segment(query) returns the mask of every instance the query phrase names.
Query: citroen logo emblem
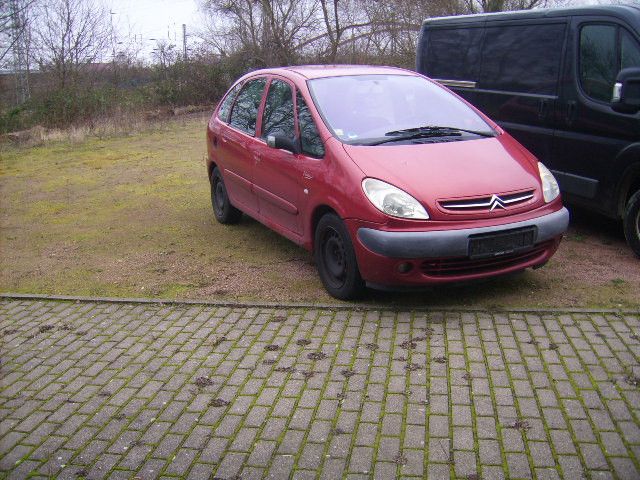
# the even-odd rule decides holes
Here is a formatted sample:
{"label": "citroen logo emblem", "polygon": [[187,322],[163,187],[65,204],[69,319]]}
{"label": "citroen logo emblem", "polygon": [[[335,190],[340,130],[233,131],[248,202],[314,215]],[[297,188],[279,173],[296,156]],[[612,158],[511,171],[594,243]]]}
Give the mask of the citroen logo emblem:
{"label": "citroen logo emblem", "polygon": [[505,209],[506,208],[504,203],[502,199],[498,196],[494,194],[491,198],[489,203],[490,207],[490,211],[492,211],[496,209],[497,208]]}

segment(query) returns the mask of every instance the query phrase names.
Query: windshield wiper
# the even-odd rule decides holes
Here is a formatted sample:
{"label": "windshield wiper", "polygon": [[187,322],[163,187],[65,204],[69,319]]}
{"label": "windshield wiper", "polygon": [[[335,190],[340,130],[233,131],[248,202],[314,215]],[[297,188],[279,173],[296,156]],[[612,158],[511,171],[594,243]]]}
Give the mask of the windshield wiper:
{"label": "windshield wiper", "polygon": [[452,136],[460,136],[464,133],[468,133],[484,137],[494,137],[496,134],[492,131],[478,131],[454,127],[434,126],[424,126],[412,128],[392,131],[385,133],[386,138],[362,143],[362,145],[374,146],[392,142],[403,141],[424,138]]}
{"label": "windshield wiper", "polygon": [[469,133],[486,137],[494,137],[496,132],[490,131],[478,131],[456,127],[438,126],[423,126],[421,127],[417,127],[392,131],[385,133],[385,136],[403,136],[407,134],[429,133],[434,135],[445,135],[459,133]]}

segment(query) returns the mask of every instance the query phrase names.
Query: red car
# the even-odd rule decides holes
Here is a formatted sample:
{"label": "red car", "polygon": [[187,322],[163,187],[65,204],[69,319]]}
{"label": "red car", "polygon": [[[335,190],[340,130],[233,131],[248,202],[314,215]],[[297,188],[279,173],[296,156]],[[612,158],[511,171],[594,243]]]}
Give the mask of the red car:
{"label": "red car", "polygon": [[314,253],[319,275],[329,294],[341,299],[354,298],[367,287],[417,286],[472,280],[542,266],[554,254],[568,225],[569,213],[562,205],[556,180],[546,167],[502,129],[462,99],[434,81],[413,72],[389,67],[347,66],[298,66],[254,71],[237,80],[219,104],[208,124],[208,172],[215,218],[224,225],[238,222],[243,212]]}

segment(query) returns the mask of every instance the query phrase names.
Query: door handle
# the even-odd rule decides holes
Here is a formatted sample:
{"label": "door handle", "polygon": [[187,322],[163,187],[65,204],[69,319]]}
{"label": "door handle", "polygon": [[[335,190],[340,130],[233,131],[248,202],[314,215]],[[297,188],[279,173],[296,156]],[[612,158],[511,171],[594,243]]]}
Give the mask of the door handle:
{"label": "door handle", "polygon": [[549,101],[546,99],[541,99],[539,100],[538,111],[538,117],[541,121],[547,117],[549,109]]}
{"label": "door handle", "polygon": [[261,158],[260,154],[254,154],[253,157],[255,162],[257,163],[261,162]]}
{"label": "door handle", "polygon": [[575,101],[568,101],[566,105],[566,115],[565,120],[567,124],[572,124],[575,120],[577,109],[577,105]]}

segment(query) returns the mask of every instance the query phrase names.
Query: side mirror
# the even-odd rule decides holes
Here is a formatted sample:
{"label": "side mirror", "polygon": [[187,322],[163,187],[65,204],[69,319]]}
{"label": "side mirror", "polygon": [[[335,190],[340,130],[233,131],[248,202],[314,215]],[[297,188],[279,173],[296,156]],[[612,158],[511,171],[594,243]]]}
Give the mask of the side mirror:
{"label": "side mirror", "polygon": [[298,142],[296,138],[290,138],[278,135],[267,135],[267,145],[272,148],[280,149],[288,151],[294,154],[299,154],[300,150]]}
{"label": "side mirror", "polygon": [[620,71],[617,77],[613,88],[613,92],[611,104],[613,110],[620,113],[633,114],[640,110],[640,68],[634,67],[624,69]]}

